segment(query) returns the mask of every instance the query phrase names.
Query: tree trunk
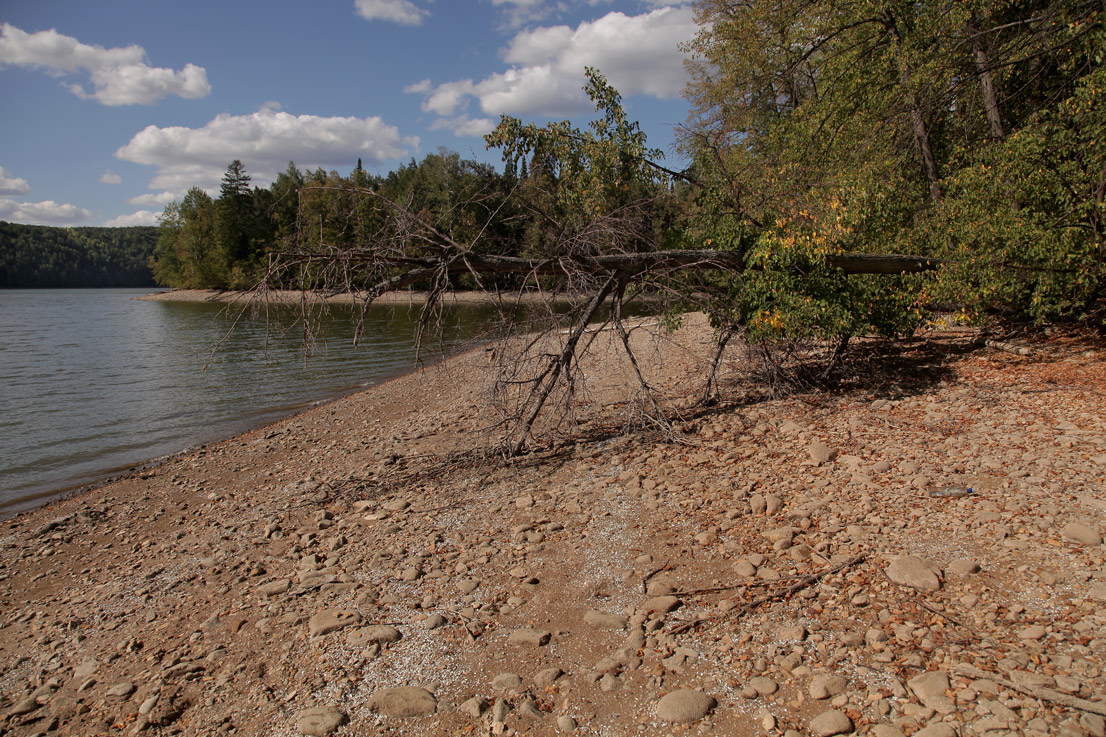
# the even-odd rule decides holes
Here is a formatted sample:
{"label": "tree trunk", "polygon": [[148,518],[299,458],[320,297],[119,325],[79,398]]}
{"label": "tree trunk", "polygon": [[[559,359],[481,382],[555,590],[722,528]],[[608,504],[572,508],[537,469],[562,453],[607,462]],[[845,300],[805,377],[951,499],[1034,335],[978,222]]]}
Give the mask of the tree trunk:
{"label": "tree trunk", "polygon": [[997,93],[992,72],[990,59],[973,16],[969,22],[966,29],[970,39],[977,73],[979,77],[981,93],[985,114],[989,124],[992,138],[1000,141],[1005,139],[1006,134],[998,101]]}

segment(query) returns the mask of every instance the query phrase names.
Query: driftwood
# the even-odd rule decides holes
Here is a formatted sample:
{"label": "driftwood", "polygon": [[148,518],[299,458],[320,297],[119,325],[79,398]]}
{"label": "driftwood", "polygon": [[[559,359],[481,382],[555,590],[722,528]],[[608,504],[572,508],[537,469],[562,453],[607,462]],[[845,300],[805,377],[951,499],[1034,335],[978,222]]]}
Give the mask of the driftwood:
{"label": "driftwood", "polygon": [[981,670],[966,664],[959,664],[954,668],[958,673],[979,680],[990,680],[1003,686],[1026,694],[1043,701],[1048,701],[1077,710],[1102,716],[1106,716],[1106,702],[1095,702],[1067,695],[1047,688],[1026,684],[1022,685],[1003,678],[994,673]]}
{"label": "driftwood", "polygon": [[[802,577],[792,585],[773,591],[758,598],[738,609],[731,610],[738,616],[751,613],[761,605],[766,603],[784,598],[817,582],[825,577],[849,568],[861,562],[866,558],[866,554],[858,554],[836,566],[819,571]],[[682,623],[670,630],[670,634],[680,634],[690,630],[701,624],[713,621],[708,617],[702,617]]]}

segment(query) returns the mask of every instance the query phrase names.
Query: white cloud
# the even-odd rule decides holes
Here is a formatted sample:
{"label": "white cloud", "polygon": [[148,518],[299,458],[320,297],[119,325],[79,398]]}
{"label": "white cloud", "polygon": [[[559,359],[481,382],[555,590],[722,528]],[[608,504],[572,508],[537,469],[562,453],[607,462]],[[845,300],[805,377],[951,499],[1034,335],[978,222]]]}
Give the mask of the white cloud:
{"label": "white cloud", "polygon": [[[511,67],[477,82],[465,79],[435,85],[413,84],[409,91],[424,95],[423,109],[447,119],[461,120],[466,107],[474,100],[486,116],[502,114],[547,117],[565,116],[587,111],[588,102],[582,90],[585,66],[597,67],[623,95],[646,95],[672,100],[680,95],[686,82],[683,54],[678,45],[695,37],[696,27],[691,7],[668,6],[635,16],[614,12],[572,28],[565,26],[542,27],[517,33],[503,51],[503,58]],[[499,4],[514,0],[500,0]]]}
{"label": "white cloud", "polygon": [[122,177],[110,170],[106,170],[99,178],[100,183],[109,184],[122,184]]}
{"label": "white cloud", "polygon": [[9,199],[0,199],[0,216],[12,222],[27,224],[44,225],[71,225],[87,221],[93,217],[93,213],[86,209],[70,204],[62,204],[51,200],[35,203],[16,202]]}
{"label": "white cloud", "polygon": [[129,215],[122,215],[107,221],[103,225],[106,227],[119,227],[142,226],[158,225],[161,213],[141,210]]}
{"label": "white cloud", "polygon": [[94,99],[106,105],[151,104],[170,94],[191,99],[207,96],[211,89],[204,68],[188,63],[180,71],[147,65],[145,49],[136,45],[109,49],[79,42],[76,38],[52,30],[28,33],[5,22],[0,30],[0,63],[29,68],[42,68],[55,76],[86,72],[93,89],[90,93],[83,83],[68,83],[63,86],[82,99]]}
{"label": "white cloud", "polygon": [[173,201],[181,199],[182,194],[166,191],[161,192],[145,194],[134,197],[127,200],[128,204],[163,207]]}
{"label": "white cloud", "polygon": [[30,190],[29,185],[26,179],[20,178],[8,177],[6,172],[3,167],[0,167],[0,195],[12,195],[19,196],[26,195]]}
{"label": "white cloud", "polygon": [[409,0],[355,0],[356,13],[366,20],[380,20],[393,22],[403,25],[416,26],[421,24],[425,16],[429,15],[429,11],[418,7]]}
{"label": "white cloud", "polygon": [[471,118],[465,114],[452,118],[440,118],[431,124],[430,130],[450,130],[458,137],[479,137],[491,132],[495,127],[498,121],[490,118]]}
{"label": "white cloud", "polygon": [[384,123],[380,118],[297,116],[267,107],[253,114],[237,116],[221,114],[201,128],[147,126],[115,153],[118,158],[158,168],[149,185],[151,189],[182,193],[192,186],[213,190],[217,188],[229,162],[238,158],[245,164],[254,184],[261,185],[272,181],[291,159],[301,168],[333,168],[350,165],[361,157],[369,167],[405,156],[418,145],[418,137],[401,137],[397,128]]}

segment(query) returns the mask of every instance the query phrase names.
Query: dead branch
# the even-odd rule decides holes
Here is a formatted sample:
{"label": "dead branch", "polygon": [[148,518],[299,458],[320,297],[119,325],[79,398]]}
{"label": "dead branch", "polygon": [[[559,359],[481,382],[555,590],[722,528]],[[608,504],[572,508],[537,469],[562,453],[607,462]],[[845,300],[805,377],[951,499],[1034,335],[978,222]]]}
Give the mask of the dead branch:
{"label": "dead branch", "polygon": [[1047,688],[1025,684],[1019,684],[1001,677],[994,673],[981,670],[966,664],[960,664],[955,667],[956,671],[969,677],[981,680],[990,680],[1003,686],[1029,695],[1043,701],[1049,701],[1073,709],[1106,717],[1106,702],[1095,702],[1067,695]]}

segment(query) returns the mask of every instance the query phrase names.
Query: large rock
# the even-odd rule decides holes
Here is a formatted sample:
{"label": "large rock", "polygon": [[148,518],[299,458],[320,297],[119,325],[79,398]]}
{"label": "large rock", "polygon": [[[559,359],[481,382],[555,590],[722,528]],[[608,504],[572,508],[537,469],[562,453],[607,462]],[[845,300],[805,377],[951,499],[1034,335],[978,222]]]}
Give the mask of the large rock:
{"label": "large rock", "polygon": [[814,737],[831,737],[852,732],[854,728],[852,720],[843,712],[836,710],[831,710],[820,714],[810,721],[810,734]]}
{"label": "large rock", "polygon": [[414,687],[382,688],[373,693],[368,702],[368,706],[371,711],[393,718],[405,718],[429,715],[435,713],[437,706],[436,698],[428,691],[422,688]]}
{"label": "large rock", "polygon": [[657,717],[663,721],[673,723],[686,723],[696,721],[706,716],[717,705],[715,699],[704,693],[690,689],[683,689],[669,693],[657,703],[656,710]]}
{"label": "large rock", "polygon": [[947,714],[955,711],[955,705],[953,701],[946,693],[950,687],[949,677],[943,672],[939,671],[929,671],[910,679],[907,684],[924,706],[935,709],[938,713]]}
{"label": "large rock", "polygon": [[402,639],[402,633],[394,627],[387,625],[371,625],[351,632],[347,637],[349,644],[356,646],[366,646],[372,644],[392,644]]}
{"label": "large rock", "polygon": [[333,707],[312,707],[301,711],[296,714],[295,719],[298,728],[302,734],[317,737],[325,737],[350,721],[344,713]]}
{"label": "large rock", "polygon": [[509,645],[535,647],[541,647],[547,645],[551,637],[551,632],[529,628],[524,628],[514,631],[509,636],[508,641]]}
{"label": "large rock", "polygon": [[309,619],[309,631],[312,636],[322,636],[347,626],[360,622],[361,618],[360,614],[353,610],[329,609],[317,613]]}
{"label": "large rock", "polygon": [[1103,540],[1102,535],[1095,529],[1085,524],[1076,522],[1072,522],[1064,526],[1060,531],[1063,536],[1071,541],[1086,545],[1094,546],[1101,545]]}
{"label": "large rock", "polygon": [[939,568],[930,561],[914,556],[907,556],[892,561],[885,570],[886,574],[893,582],[922,590],[933,591],[940,589]]}

